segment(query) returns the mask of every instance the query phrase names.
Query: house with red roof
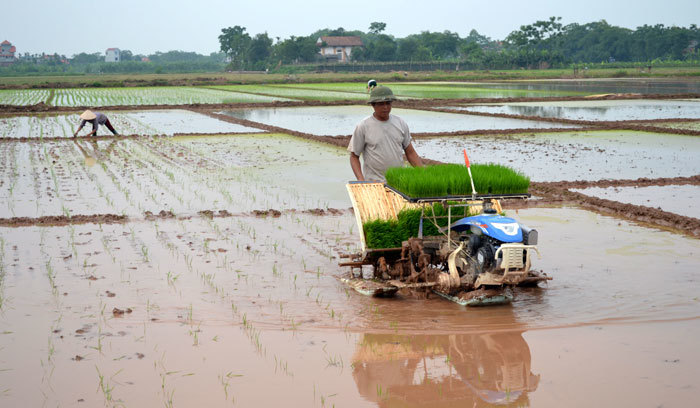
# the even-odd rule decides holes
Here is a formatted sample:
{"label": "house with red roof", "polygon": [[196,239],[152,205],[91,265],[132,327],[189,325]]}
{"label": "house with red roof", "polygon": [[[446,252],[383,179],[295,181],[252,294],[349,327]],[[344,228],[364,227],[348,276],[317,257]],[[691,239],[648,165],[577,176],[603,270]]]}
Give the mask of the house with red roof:
{"label": "house with red roof", "polygon": [[365,46],[359,36],[322,36],[318,38],[316,45],[319,47],[319,52],[326,61],[347,62],[349,61],[354,48]]}
{"label": "house with red roof", "polygon": [[120,62],[120,49],[116,48],[108,48],[106,51],[105,58],[105,62]]}
{"label": "house with red roof", "polygon": [[0,43],[0,65],[8,65],[14,63],[16,60],[15,54],[16,52],[16,47],[12,45],[13,44],[6,40]]}

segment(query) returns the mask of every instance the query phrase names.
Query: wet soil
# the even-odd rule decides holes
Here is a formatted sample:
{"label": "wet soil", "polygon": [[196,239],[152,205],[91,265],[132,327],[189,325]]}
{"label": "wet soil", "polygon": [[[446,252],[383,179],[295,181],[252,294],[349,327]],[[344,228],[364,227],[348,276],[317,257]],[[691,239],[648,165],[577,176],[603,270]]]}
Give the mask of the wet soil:
{"label": "wet soil", "polygon": [[[594,360],[598,379],[615,383],[607,372],[622,373],[614,356],[609,367],[599,358],[602,352],[635,359],[639,377],[627,378],[613,389],[635,388],[645,381],[651,383],[634,396],[672,406],[689,398],[688,379],[697,375],[692,331],[699,311],[690,282],[697,278],[695,255],[700,248],[695,240],[684,241],[672,234],[648,229],[581,210],[536,208],[517,211],[518,219],[540,231],[540,250],[544,256],[535,265],[556,277],[544,287],[518,290],[512,306],[466,309],[441,299],[399,295],[397,299],[372,299],[354,293],[340,284],[337,254],[358,244],[350,231],[355,219],[350,212],[328,216],[328,210],[286,211],[278,217],[247,215],[180,220],[165,216],[156,222],[0,229],[6,255],[0,360],[2,364],[3,403],[33,405],[45,402],[67,406],[80,400],[86,404],[158,405],[170,403],[213,406],[273,404],[377,406],[413,399],[418,406],[434,406],[448,400],[478,405],[497,400],[559,406],[562,382],[579,381],[589,387],[567,393],[567,402],[582,405],[616,398],[589,393],[590,387],[600,387],[568,367],[577,361]],[[658,274],[670,249],[676,253],[673,273]],[[670,395],[665,380],[678,379]],[[260,392],[272,386],[279,392]],[[37,386],[43,393],[28,392]],[[665,291],[653,291],[661,283]]]}

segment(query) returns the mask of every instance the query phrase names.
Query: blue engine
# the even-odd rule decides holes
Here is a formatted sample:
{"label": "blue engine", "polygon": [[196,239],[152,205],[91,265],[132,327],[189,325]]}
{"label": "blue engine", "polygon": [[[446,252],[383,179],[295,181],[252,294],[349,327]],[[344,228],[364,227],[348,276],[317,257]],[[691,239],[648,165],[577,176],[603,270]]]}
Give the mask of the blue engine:
{"label": "blue engine", "polygon": [[452,225],[452,230],[459,232],[463,232],[470,231],[475,234],[480,235],[485,235],[503,243],[519,243],[523,242],[523,230],[520,225],[515,219],[495,214],[479,214],[481,215],[467,217],[459,220]]}

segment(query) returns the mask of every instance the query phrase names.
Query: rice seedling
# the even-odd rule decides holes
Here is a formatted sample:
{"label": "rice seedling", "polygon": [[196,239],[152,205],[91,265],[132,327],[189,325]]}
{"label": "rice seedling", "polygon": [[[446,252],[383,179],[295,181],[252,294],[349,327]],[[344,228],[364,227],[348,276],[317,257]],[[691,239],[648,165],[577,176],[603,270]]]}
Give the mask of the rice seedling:
{"label": "rice seedling", "polygon": [[[470,179],[467,167],[456,164],[448,164],[422,167],[400,167],[388,169],[386,173],[387,184],[413,198],[430,197],[437,197],[453,195],[472,195]],[[511,194],[526,193],[529,186],[529,178],[513,169],[506,166],[491,164],[473,164],[471,167],[475,191],[480,194]]]}
{"label": "rice seedling", "polygon": [[[366,243],[369,248],[393,248],[400,247],[402,242],[418,235],[421,213],[421,209],[407,209],[400,212],[397,216],[398,220],[377,220],[369,221],[363,224],[365,235]],[[438,227],[445,227],[448,221],[447,217],[448,211],[441,203],[436,203],[431,206],[426,206],[424,214],[423,232],[424,236],[435,236],[440,234]],[[452,207],[451,212],[453,222],[460,218],[466,217],[475,214],[467,207]],[[437,226],[433,221],[433,217],[437,223]]]}

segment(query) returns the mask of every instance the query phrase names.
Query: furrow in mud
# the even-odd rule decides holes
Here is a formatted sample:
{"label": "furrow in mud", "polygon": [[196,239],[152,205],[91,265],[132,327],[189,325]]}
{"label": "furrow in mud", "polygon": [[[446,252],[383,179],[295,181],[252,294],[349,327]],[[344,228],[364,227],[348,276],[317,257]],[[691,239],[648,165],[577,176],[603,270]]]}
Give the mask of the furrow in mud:
{"label": "furrow in mud", "polygon": [[[342,215],[352,211],[352,209],[318,208],[301,210],[297,209],[277,210],[273,209],[261,210],[255,210],[248,212],[232,213],[226,210],[205,210],[199,211],[195,214],[181,214],[175,215],[172,211],[164,210],[157,213],[146,211],[142,220],[152,221],[158,219],[170,219],[187,220],[195,218],[215,218],[238,217],[277,218],[284,214],[307,214],[317,216],[333,216]],[[86,224],[111,224],[124,223],[141,220],[135,218],[117,214],[78,214],[69,216],[61,215],[53,216],[0,218],[0,227],[53,226],[60,226]]]}

